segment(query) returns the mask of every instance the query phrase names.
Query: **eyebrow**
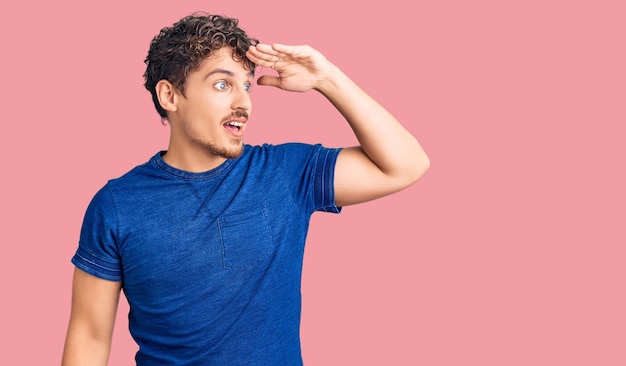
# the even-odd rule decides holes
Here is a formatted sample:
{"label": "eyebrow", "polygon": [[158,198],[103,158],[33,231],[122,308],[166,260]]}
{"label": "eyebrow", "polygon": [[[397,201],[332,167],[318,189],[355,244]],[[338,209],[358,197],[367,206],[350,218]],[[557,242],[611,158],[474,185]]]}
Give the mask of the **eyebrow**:
{"label": "eyebrow", "polygon": [[[218,68],[216,69],[215,69],[206,74],[204,78],[205,80],[210,76],[214,74],[225,74],[231,77],[235,76],[235,74],[233,71],[226,69]],[[254,77],[254,71],[250,71],[248,74],[249,76]]]}

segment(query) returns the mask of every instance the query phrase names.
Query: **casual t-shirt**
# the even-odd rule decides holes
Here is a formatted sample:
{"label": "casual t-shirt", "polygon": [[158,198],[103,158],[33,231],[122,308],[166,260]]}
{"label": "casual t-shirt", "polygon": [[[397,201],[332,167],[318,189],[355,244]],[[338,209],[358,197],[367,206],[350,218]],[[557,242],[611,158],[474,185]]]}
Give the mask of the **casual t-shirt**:
{"label": "casual t-shirt", "polygon": [[302,365],[299,332],[301,300],[300,289],[304,244],[311,214],[316,211],[341,212],[334,202],[333,184],[335,161],[340,150],[314,145],[292,143],[280,145],[246,146],[240,158],[229,159],[213,170],[196,174],[179,170],[165,163],[160,151],[148,161],[119,178],[111,180],[93,197],[85,215],[78,248],[72,260],[76,267],[95,276],[112,281],[120,281],[130,306],[129,325],[131,334],[139,346],[136,358],[137,365]]}

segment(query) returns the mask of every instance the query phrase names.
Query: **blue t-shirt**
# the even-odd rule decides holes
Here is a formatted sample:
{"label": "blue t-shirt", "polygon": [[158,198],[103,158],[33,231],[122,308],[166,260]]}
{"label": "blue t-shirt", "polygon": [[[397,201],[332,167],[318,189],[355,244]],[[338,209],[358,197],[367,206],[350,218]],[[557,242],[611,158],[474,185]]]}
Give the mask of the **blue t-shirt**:
{"label": "blue t-shirt", "polygon": [[139,346],[136,358],[137,365],[302,365],[299,333],[301,302],[300,286],[305,239],[311,214],[316,211],[341,212],[334,202],[333,178],[336,158],[340,150],[314,145],[292,143],[281,145],[245,146],[240,158],[227,160],[215,169],[200,173],[191,173],[171,167],[162,160],[162,152],[119,178],[111,180],[95,195],[86,212],[77,251],[71,261],[77,268],[101,278],[120,282],[130,305],[129,326],[131,334]]}

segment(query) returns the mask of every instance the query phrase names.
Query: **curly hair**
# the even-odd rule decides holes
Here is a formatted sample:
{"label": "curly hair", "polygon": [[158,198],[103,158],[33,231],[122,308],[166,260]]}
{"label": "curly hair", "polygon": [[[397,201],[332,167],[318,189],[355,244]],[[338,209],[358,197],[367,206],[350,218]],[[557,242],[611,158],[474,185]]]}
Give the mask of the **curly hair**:
{"label": "curly hair", "polygon": [[148,53],[144,61],[147,66],[144,76],[144,86],[151,93],[154,105],[162,119],[167,119],[166,112],[160,105],[156,92],[156,85],[159,81],[164,79],[170,82],[184,95],[185,82],[189,73],[197,69],[203,60],[209,56],[212,52],[226,46],[233,48],[233,58],[237,61],[242,61],[246,70],[254,71],[256,65],[245,56],[246,52],[251,45],[255,45],[259,43],[257,39],[249,37],[244,30],[238,27],[238,19],[231,18],[219,15],[212,15],[204,13],[194,13],[183,18],[169,27],[162,28],[160,33],[152,39]]}

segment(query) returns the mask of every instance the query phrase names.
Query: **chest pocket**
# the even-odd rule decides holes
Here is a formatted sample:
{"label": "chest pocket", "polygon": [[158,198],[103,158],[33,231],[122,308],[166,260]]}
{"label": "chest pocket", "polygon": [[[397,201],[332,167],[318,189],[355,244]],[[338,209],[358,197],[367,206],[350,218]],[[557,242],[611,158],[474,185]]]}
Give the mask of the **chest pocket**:
{"label": "chest pocket", "polygon": [[259,209],[248,211],[244,213],[219,217],[217,221],[223,253],[223,266],[227,269],[250,269],[266,261],[272,254],[273,244],[271,229],[268,212],[265,207]]}

